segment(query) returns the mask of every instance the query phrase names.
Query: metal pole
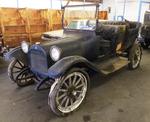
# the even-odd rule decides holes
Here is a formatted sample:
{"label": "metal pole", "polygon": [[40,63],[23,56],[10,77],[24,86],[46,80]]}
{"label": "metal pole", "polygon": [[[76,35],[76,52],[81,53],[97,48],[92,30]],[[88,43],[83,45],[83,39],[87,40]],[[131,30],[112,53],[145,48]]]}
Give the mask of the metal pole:
{"label": "metal pole", "polygon": [[17,0],[17,8],[19,8],[19,0]]}
{"label": "metal pole", "polygon": [[115,0],[115,7],[113,20],[116,20],[116,10],[117,4],[117,0]]}
{"label": "metal pole", "polygon": [[140,14],[141,14],[142,2],[143,1],[139,0],[139,6],[138,10],[139,8],[138,13],[138,22],[140,22],[140,16],[141,18]]}
{"label": "metal pole", "polygon": [[123,19],[124,19],[126,7],[126,0],[124,0],[124,4],[123,13]]}
{"label": "metal pole", "polygon": [[62,0],[60,0],[61,7],[62,9],[63,5]]}
{"label": "metal pole", "polygon": [[52,10],[52,0],[50,0],[51,8]]}

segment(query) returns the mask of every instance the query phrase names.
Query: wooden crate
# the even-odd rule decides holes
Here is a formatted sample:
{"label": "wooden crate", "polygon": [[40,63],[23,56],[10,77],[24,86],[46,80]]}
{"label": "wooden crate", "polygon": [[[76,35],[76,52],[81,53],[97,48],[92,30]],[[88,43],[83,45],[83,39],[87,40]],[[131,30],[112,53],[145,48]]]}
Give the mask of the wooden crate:
{"label": "wooden crate", "polygon": [[54,10],[50,9],[52,10],[48,10],[48,14],[49,26],[50,30],[57,30],[62,28],[62,11],[60,10]]}
{"label": "wooden crate", "polygon": [[99,11],[99,19],[106,20],[108,19],[108,11]]}
{"label": "wooden crate", "polygon": [[37,9],[33,9],[23,8],[25,9],[20,9],[20,12],[23,19],[24,17],[25,22],[27,23],[26,25],[28,29],[29,37],[31,43],[34,43],[37,39],[38,38],[40,39],[42,33],[48,31],[49,29],[46,16],[45,13],[46,15],[46,11],[45,9],[35,10]]}
{"label": "wooden crate", "polygon": [[28,37],[28,35],[25,21],[23,19],[20,15],[18,9],[14,8],[0,8],[0,14],[1,18],[0,19],[1,30],[3,37],[5,47],[7,44],[10,47],[12,47],[20,45],[20,41],[21,41],[23,37],[23,39],[27,39]]}

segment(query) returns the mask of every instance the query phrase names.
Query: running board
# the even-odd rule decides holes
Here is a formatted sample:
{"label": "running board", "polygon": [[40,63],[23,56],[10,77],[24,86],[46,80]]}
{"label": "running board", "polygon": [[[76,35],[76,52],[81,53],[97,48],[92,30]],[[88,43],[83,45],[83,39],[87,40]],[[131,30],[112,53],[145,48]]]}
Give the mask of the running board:
{"label": "running board", "polygon": [[104,62],[102,62],[98,64],[96,63],[98,66],[98,67],[103,74],[107,75],[116,71],[122,68],[128,64],[129,62],[127,58],[121,57],[116,57],[114,58]]}

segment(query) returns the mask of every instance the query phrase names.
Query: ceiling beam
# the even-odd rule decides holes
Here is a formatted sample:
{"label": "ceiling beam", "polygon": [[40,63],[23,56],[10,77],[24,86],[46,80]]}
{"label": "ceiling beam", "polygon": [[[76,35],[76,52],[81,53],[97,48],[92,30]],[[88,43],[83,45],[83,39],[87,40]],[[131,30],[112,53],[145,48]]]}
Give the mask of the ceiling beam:
{"label": "ceiling beam", "polygon": [[[98,3],[102,3],[104,1],[102,0],[85,0],[85,2],[91,2]],[[80,2],[84,2],[84,0],[63,0],[65,1],[69,1]]]}

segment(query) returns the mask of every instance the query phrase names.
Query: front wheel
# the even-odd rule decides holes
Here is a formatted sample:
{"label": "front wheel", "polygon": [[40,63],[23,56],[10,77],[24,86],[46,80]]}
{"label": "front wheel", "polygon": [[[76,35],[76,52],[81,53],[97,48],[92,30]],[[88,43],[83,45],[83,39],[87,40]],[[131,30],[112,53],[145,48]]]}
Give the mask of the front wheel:
{"label": "front wheel", "polygon": [[76,110],[83,102],[86,97],[89,87],[89,81],[90,83],[89,76],[84,70],[80,69],[71,69],[67,74],[60,78],[56,80],[54,84],[51,87],[51,88],[48,99],[48,103],[51,109],[56,115],[60,116],[64,116]]}
{"label": "front wheel", "polygon": [[33,76],[33,75],[30,71],[28,67],[23,64],[20,60],[14,59],[13,59],[9,65],[8,68],[8,75],[10,79],[16,83],[17,83],[18,86],[23,87],[31,84],[34,83]]}
{"label": "front wheel", "polygon": [[132,70],[138,68],[140,64],[142,56],[142,49],[140,44],[139,43],[135,43],[131,49],[130,48],[129,55],[129,61],[130,61],[129,65],[128,65],[130,70]]}

